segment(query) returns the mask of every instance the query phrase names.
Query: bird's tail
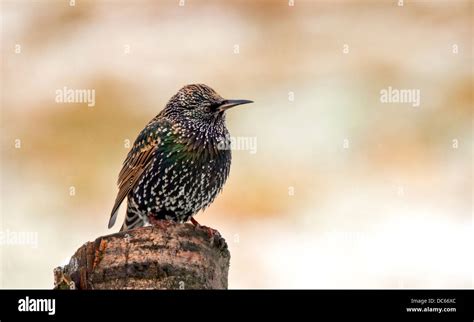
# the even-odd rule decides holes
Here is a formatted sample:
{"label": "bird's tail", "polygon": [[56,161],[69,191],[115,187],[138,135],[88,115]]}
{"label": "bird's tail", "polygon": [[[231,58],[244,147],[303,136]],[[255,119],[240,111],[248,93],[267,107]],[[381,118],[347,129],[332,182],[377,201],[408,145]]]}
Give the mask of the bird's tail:
{"label": "bird's tail", "polygon": [[148,223],[149,225],[148,218],[142,214],[137,210],[133,208],[129,204],[127,208],[127,211],[125,219],[121,228],[120,231],[124,231],[141,227],[146,226]]}

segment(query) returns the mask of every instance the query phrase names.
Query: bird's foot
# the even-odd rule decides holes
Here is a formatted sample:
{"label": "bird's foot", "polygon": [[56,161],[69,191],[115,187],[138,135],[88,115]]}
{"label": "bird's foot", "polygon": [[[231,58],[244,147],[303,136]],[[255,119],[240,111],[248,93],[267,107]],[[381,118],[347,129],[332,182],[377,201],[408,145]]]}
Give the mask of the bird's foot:
{"label": "bird's foot", "polygon": [[199,228],[205,230],[209,238],[220,237],[221,237],[220,233],[216,230],[212,228],[199,224],[192,216],[190,220],[195,227],[195,228]]}
{"label": "bird's foot", "polygon": [[152,214],[148,214],[148,218],[149,222],[152,226],[164,229],[168,228],[172,223],[172,221],[170,220],[162,219],[158,219]]}

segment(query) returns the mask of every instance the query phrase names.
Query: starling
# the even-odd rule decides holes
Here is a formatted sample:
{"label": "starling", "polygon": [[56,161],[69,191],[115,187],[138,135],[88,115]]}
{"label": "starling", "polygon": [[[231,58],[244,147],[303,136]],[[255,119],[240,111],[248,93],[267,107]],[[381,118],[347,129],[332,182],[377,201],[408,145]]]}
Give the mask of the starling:
{"label": "starling", "polygon": [[148,123],[138,136],[124,162],[118,178],[119,191],[112,210],[108,227],[111,228],[115,223],[120,205],[126,196],[128,197],[126,217],[120,231],[127,230],[155,223],[159,220],[169,220],[180,222],[191,220],[193,224],[197,224],[193,217],[198,211],[207,207],[221,190],[228,176],[231,162],[230,137],[225,124],[225,113],[228,108],[253,102],[249,100],[239,100],[224,99],[211,88],[203,84],[191,84],[183,87],[171,98],[164,109]]}

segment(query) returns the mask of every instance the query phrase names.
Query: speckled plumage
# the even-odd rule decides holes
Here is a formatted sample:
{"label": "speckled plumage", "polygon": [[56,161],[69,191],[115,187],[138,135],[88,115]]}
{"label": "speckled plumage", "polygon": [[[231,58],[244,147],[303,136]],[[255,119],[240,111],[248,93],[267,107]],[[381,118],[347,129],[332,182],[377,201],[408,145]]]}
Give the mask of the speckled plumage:
{"label": "speckled plumage", "polygon": [[114,205],[109,223],[109,229],[115,223],[118,209],[124,198],[128,196],[127,214],[121,230],[136,228],[149,224],[149,218],[173,220],[184,223],[202,209],[207,207],[221,190],[229,174],[231,162],[231,150],[221,147],[229,147],[230,136],[225,124],[225,112],[229,107],[252,102],[244,100],[225,100],[211,88],[202,84],[194,84],[183,87],[170,100],[162,111],[148,123],[138,136],[124,163],[118,179],[119,192]]}

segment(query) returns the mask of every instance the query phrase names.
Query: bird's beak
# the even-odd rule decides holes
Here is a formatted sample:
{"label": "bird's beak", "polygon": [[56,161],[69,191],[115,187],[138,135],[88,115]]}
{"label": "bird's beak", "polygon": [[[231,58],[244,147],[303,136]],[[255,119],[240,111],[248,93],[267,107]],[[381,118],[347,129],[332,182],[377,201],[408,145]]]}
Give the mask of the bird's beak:
{"label": "bird's beak", "polygon": [[253,103],[254,102],[250,100],[236,99],[230,99],[228,100],[224,100],[220,106],[218,107],[218,111],[221,112],[238,105]]}

